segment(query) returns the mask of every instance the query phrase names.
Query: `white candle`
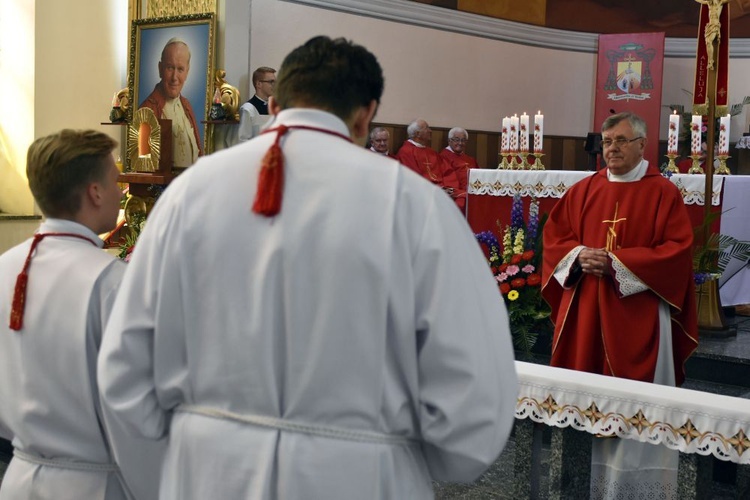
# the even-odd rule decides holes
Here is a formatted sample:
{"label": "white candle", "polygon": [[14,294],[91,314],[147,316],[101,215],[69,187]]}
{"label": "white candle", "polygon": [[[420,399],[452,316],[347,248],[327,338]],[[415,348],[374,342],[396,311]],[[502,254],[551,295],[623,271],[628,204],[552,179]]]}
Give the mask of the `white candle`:
{"label": "white candle", "polygon": [[668,148],[667,150],[668,154],[678,154],[678,140],[680,124],[680,117],[676,110],[669,116],[668,143]]}
{"label": "white candle", "polygon": [[534,152],[539,153],[543,152],[543,123],[544,117],[539,110],[535,116],[534,124],[535,122],[534,133]]}
{"label": "white candle", "polygon": [[719,155],[728,155],[729,149],[730,120],[731,116],[728,115],[720,117],[719,140]]}
{"label": "white candle", "polygon": [[699,115],[692,115],[691,128],[691,155],[700,155],[701,151],[701,135],[702,117]]}
{"label": "white candle", "polygon": [[529,152],[529,116],[524,112],[520,118],[520,152]]}
{"label": "white candle", "polygon": [[518,143],[519,139],[518,135],[519,119],[516,113],[514,116],[510,118],[510,141],[509,145],[510,151],[514,153],[518,152]]}
{"label": "white candle", "polygon": [[502,139],[500,142],[500,153],[507,153],[510,148],[510,119],[506,116],[503,120],[503,132]]}

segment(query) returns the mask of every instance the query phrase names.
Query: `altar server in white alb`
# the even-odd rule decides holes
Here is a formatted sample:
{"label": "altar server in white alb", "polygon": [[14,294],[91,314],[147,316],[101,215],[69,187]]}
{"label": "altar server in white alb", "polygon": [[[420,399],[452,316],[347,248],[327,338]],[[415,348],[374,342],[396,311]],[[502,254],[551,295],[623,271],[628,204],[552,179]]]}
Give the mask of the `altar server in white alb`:
{"label": "altar server in white alb", "polygon": [[153,444],[147,442],[135,452],[149,454],[133,472],[140,484],[133,490],[126,486],[121,472],[114,462],[99,403],[98,388],[95,380],[97,355],[102,333],[125,267],[123,262],[102,251],[103,241],[96,235],[114,229],[119,209],[121,193],[117,185],[118,170],[111,153],[117,143],[105,134],[95,131],[65,130],[35,141],[28,150],[27,174],[31,190],[46,219],[34,236],[0,256],[0,436],[13,442],[14,454],[0,486],[0,500],[47,499],[64,500],[132,498],[131,492],[141,498],[155,498],[155,485],[158,472],[150,473]]}
{"label": "altar server in white alb", "polygon": [[383,90],[382,71],[375,57],[364,48],[342,39],[316,37],[289,53],[279,71],[276,94],[269,101],[276,123],[258,138],[204,158],[177,179],[160,198],[136,247],[107,329],[98,368],[103,401],[137,434],[157,439],[169,434],[160,492],[163,499],[433,499],[431,480],[471,481],[484,471],[502,451],[514,419],[517,385],[507,317],[503,302],[475,238],[448,195],[393,160],[362,148]]}

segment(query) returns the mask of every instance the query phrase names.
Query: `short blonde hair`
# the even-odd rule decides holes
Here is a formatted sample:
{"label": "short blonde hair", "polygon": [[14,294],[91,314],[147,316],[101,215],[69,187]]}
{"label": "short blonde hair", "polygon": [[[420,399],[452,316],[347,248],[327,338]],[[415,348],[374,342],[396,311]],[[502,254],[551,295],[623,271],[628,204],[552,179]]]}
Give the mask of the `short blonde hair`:
{"label": "short blonde hair", "polygon": [[105,134],[94,130],[79,130],[65,129],[57,133],[35,140],[28,149],[26,170],[29,186],[35,199],[45,216],[52,217],[73,216],[79,211],[81,204],[81,196],[87,186],[92,182],[103,181],[107,173],[107,164],[105,160],[117,145],[117,141]]}

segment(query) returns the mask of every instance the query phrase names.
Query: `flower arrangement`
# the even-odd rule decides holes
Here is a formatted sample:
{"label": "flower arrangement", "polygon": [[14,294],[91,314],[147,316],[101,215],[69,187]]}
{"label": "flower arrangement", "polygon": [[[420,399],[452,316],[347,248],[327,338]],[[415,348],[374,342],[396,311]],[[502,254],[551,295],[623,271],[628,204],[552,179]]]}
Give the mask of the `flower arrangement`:
{"label": "flower arrangement", "polygon": [[511,212],[511,224],[504,227],[497,221],[502,230],[502,246],[492,231],[486,231],[476,234],[477,240],[487,248],[489,264],[507,307],[514,346],[525,353],[530,353],[537,340],[539,331],[547,327],[550,310],[541,295],[541,262],[542,248],[540,234],[545,219],[539,220],[539,202],[533,198],[529,206],[528,223],[524,221],[523,201],[518,193],[514,197]]}

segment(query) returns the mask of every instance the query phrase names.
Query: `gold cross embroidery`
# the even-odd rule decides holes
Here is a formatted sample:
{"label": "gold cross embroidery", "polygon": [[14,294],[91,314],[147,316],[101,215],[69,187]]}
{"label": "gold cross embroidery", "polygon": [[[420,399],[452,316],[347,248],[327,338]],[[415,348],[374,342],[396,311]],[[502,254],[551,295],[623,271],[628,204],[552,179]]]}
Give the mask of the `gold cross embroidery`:
{"label": "gold cross embroidery", "polygon": [[437,181],[438,180],[436,175],[432,172],[431,168],[429,168],[433,165],[429,162],[429,158],[425,158],[424,163],[424,165],[428,174],[428,175],[433,181]]}
{"label": "gold cross embroidery", "polygon": [[610,252],[614,251],[617,247],[617,234],[615,230],[615,227],[618,222],[626,221],[626,218],[617,218],[617,214],[619,205],[619,202],[617,202],[613,219],[609,220],[603,220],[602,223],[611,224],[607,229],[607,235],[606,250]]}

